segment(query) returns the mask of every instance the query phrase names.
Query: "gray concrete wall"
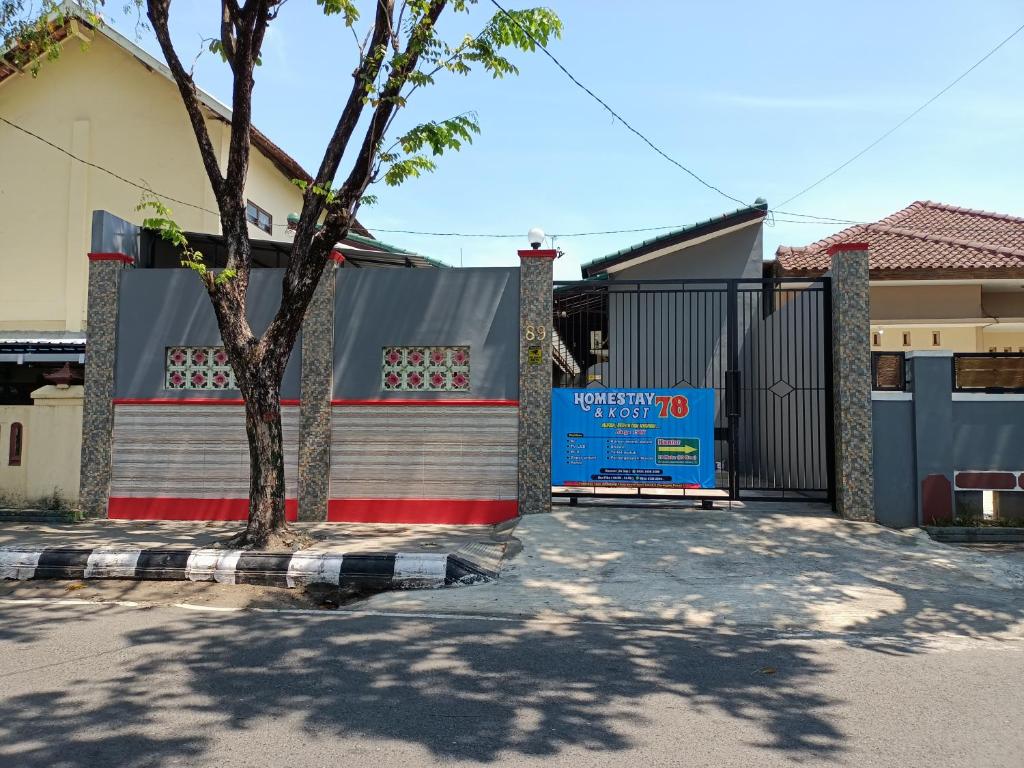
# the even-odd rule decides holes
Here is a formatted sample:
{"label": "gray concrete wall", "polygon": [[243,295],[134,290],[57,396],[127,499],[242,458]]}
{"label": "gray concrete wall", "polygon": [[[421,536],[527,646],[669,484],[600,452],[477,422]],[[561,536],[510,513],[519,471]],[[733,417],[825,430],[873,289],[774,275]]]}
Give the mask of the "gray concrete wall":
{"label": "gray concrete wall", "polygon": [[[475,268],[444,270],[359,270],[339,269],[335,305],[334,394],[335,399],[518,399],[519,337],[519,270],[514,268]],[[382,390],[382,350],[388,346],[470,346],[470,392],[388,391]]]}
{"label": "gray concrete wall", "polygon": [[761,222],[757,222],[738,230],[680,250],[614,273],[610,276],[612,280],[664,279],[686,278],[691,279],[758,278],[762,276],[763,243]]}
{"label": "gray concrete wall", "polygon": [[138,264],[139,254],[139,227],[108,212],[100,210],[94,210],[92,217],[90,252],[95,253],[120,253],[131,257]]}
{"label": "gray concrete wall", "polygon": [[[115,371],[115,398],[239,399],[238,390],[169,390],[164,388],[166,349],[173,346],[219,346],[221,341],[215,315],[209,298],[197,275],[190,269],[125,270],[120,283],[118,343]],[[272,318],[280,301],[283,269],[255,269],[251,272],[248,296],[249,319],[255,333],[262,333]],[[300,339],[291,356],[283,379],[281,395],[282,399],[298,399],[300,395]]]}
{"label": "gray concrete wall", "polygon": [[1017,471],[1024,470],[1024,402],[1011,400],[1001,400],[998,395],[991,395],[984,400],[952,401],[953,435],[953,467],[954,471],[971,470],[1000,470]]}
{"label": "gray concrete wall", "polygon": [[[690,284],[686,294],[677,292],[683,284],[628,286],[615,287],[615,281],[762,278],[762,226],[759,221],[744,228],[612,274],[609,278],[608,318],[609,361],[592,368],[590,372],[600,374],[603,385],[615,387],[723,387],[726,362],[725,336],[727,319],[726,283]],[[742,324],[738,332],[741,338],[746,334],[747,326]]]}
{"label": "gray concrete wall", "polygon": [[873,400],[873,433],[874,451],[873,458],[875,513],[877,522],[893,528],[913,527],[917,525],[917,485],[915,481],[914,422],[914,401]]}
{"label": "gray concrete wall", "polygon": [[918,352],[908,355],[908,387],[912,389],[912,400],[899,401],[879,399],[873,401],[874,422],[873,432],[876,515],[879,522],[894,527],[911,527],[934,520],[948,519],[955,512],[980,514],[980,491],[953,491],[954,472],[963,471],[1019,471],[1024,469],[1024,402],[999,395],[971,395],[964,401],[952,393],[951,354]]}

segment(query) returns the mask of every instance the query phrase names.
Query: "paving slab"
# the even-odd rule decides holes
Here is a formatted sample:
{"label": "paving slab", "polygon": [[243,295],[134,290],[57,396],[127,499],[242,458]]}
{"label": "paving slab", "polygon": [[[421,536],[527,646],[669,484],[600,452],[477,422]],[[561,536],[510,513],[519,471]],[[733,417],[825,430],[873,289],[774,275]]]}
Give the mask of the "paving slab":
{"label": "paving slab", "polygon": [[368,610],[476,613],[670,622],[701,626],[748,625],[827,632],[958,631],[967,626],[980,633],[1024,633],[1024,562],[933,542],[922,532],[899,532],[873,524],[842,521],[823,505],[800,503],[754,503],[711,510],[669,508],[658,504],[621,505],[556,506],[552,514],[524,517],[517,529],[499,582],[457,592],[380,594],[366,603]]}

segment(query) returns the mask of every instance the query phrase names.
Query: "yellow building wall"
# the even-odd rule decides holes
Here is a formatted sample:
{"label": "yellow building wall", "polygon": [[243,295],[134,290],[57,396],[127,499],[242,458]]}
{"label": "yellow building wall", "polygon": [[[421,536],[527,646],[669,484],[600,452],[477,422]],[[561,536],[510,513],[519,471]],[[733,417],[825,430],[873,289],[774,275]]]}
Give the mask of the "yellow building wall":
{"label": "yellow building wall", "polygon": [[[37,78],[16,75],[0,84],[0,113],[13,122],[80,157],[166,195],[217,211],[192,132],[175,86],[162,75],[146,68],[136,58],[98,33],[84,52],[75,39],[65,44],[60,60],[44,63]],[[0,123],[0,273],[0,330],[81,331],[85,326],[88,262],[92,210],[102,209],[140,225],[145,214],[135,210],[143,192],[103,172],[77,162],[49,146],[6,125]],[[246,196],[272,214],[275,224],[285,224],[287,214],[300,208],[301,192],[260,153],[253,149]],[[219,216],[167,200],[179,224],[186,230],[220,233]],[[230,126],[211,116],[207,124],[224,166]],[[273,237],[250,225],[250,236],[263,240]],[[274,227],[273,239],[284,239],[285,227]]]}
{"label": "yellow building wall", "polygon": [[[871,308],[872,349],[878,351],[901,351],[931,349],[941,349],[957,352],[987,352],[994,346],[999,352],[1011,347],[1013,352],[1024,351],[1024,324],[1012,321],[1024,319],[1024,293],[1007,291],[984,291],[980,284],[957,285],[871,285]],[[933,335],[939,333],[939,343],[935,345]],[[904,334],[909,334],[909,344],[905,343]]]}
{"label": "yellow building wall", "polygon": [[[972,326],[945,326],[940,324],[928,325],[882,325],[872,322],[873,339],[871,348],[876,351],[900,351],[934,349],[941,349],[956,352],[971,352],[978,351],[978,330]],[[933,332],[939,332],[939,345],[933,344]],[[903,334],[910,334],[910,345],[904,344]],[[875,344],[874,334],[882,330],[878,337],[879,344]]]}
{"label": "yellow building wall", "polygon": [[[33,406],[21,405],[0,405],[0,506],[19,503],[26,498],[28,469],[24,456],[28,446],[28,438],[23,438],[23,459],[20,466],[10,466],[8,462],[11,427],[12,423],[21,423],[23,431],[23,436],[28,434]],[[81,433],[81,424],[77,427]]]}
{"label": "yellow building wall", "polygon": [[[62,389],[49,384],[32,392],[34,405],[0,405],[0,500],[19,505],[30,505],[57,495],[72,505],[78,500],[84,387],[76,385]],[[10,430],[13,422],[21,422],[23,430],[22,457],[20,466],[9,466],[8,461]]]}
{"label": "yellow building wall", "polygon": [[897,320],[902,319],[915,321],[941,319],[976,319],[984,316],[981,305],[982,288],[977,284],[957,285],[887,286],[874,285],[870,286],[871,316],[873,321]]}
{"label": "yellow building wall", "polygon": [[978,351],[988,352],[993,346],[997,352],[1004,352],[1008,350],[1015,352],[1024,352],[1024,331],[996,331],[984,330],[982,334],[981,348]]}

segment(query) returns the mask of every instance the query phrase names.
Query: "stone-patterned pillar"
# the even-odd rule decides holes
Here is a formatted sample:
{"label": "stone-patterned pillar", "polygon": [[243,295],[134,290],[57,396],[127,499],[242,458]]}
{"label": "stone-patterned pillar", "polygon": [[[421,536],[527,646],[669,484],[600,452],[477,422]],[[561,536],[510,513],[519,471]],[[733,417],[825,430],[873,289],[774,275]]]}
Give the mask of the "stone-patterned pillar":
{"label": "stone-patterned pillar", "polygon": [[845,520],[875,521],[873,497],[873,452],[870,339],[870,307],[868,249],[867,243],[843,243],[834,245],[828,250],[832,260],[832,311],[835,463],[836,509]]}
{"label": "stone-patterned pillar", "polygon": [[344,261],[344,256],[335,251],[322,275],[303,322],[301,338],[301,394],[298,469],[298,520],[313,522],[326,520],[329,494],[331,427],[331,407],[333,376],[334,308],[337,269]]}
{"label": "stone-patterned pillar", "polygon": [[113,422],[114,369],[116,356],[120,275],[126,266],[134,262],[132,256],[115,252],[94,252],[89,254],[87,313],[87,336],[85,358],[82,445],[80,472],[80,510],[84,517],[106,517],[111,475],[111,449]]}
{"label": "stone-patterned pillar", "polygon": [[519,250],[521,263],[520,282],[519,423],[518,448],[518,506],[520,514],[551,512],[551,404],[552,370],[551,343],[553,300],[553,263],[557,250]]}

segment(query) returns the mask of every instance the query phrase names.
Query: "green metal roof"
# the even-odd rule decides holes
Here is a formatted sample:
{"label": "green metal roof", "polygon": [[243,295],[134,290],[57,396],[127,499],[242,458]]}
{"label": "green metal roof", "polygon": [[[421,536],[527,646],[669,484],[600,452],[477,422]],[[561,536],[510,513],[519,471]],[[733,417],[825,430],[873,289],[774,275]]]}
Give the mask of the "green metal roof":
{"label": "green metal roof", "polygon": [[656,237],[645,240],[589,262],[581,266],[583,278],[590,278],[600,273],[607,268],[662,247],[678,243],[736,225],[762,217],[767,213],[767,203],[760,197],[754,205],[742,208],[677,229]]}
{"label": "green metal roof", "polygon": [[415,256],[437,267],[446,268],[450,266],[442,261],[421,255],[383,242],[374,238],[356,234],[350,231],[346,236],[345,239],[390,253],[400,255]]}

